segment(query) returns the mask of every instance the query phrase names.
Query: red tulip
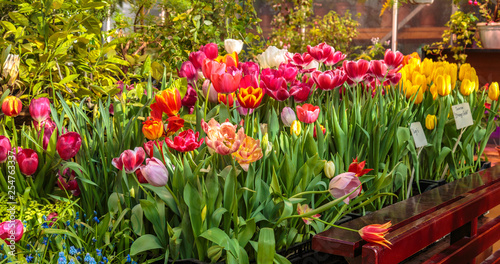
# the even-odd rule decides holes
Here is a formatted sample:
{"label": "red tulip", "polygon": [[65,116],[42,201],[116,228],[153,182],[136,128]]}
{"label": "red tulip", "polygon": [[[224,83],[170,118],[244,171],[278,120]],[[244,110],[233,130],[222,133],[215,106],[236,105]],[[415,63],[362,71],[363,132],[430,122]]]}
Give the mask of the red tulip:
{"label": "red tulip", "polygon": [[197,70],[201,69],[203,61],[207,57],[205,53],[201,51],[196,51],[198,52],[191,52],[189,56],[189,60],[195,68]]}
{"label": "red tulip", "polygon": [[388,72],[388,68],[384,61],[380,60],[371,60],[370,63],[369,67],[368,74],[374,78],[375,78],[382,82],[385,79]]}
{"label": "red tulip", "polygon": [[324,72],[316,71],[312,73],[312,77],[318,88],[322,90],[332,90],[343,85],[347,79],[347,75],[341,70],[340,69],[337,69],[333,70],[329,70]]}
{"label": "red tulip", "polygon": [[343,52],[337,51],[333,53],[332,53],[325,62],[324,62],[326,66],[332,66],[341,61],[345,59],[347,55],[342,53]]}
{"label": "red tulip", "polygon": [[113,166],[120,170],[125,170],[126,173],[132,173],[136,171],[142,164],[145,158],[145,152],[143,148],[141,147],[137,147],[133,150],[126,150],[117,158],[113,158],[112,163]]}
{"label": "red tulip", "polygon": [[299,53],[295,53],[291,59],[287,53],[286,55],[292,64],[302,68],[308,66],[314,59],[308,52],[301,54]]}
{"label": "red tulip", "polygon": [[287,88],[287,83],[284,77],[283,78],[279,72],[268,68],[263,70],[261,74],[261,78],[260,87],[265,89],[266,93],[274,99],[278,101],[283,101],[289,98],[290,94]]}
{"label": "red tulip", "polygon": [[356,84],[363,81],[369,68],[369,62],[365,60],[361,59],[362,60],[354,61],[344,61],[343,66],[344,71],[352,82]]}
{"label": "red tulip", "polygon": [[319,62],[324,62],[328,59],[331,54],[335,52],[334,48],[325,43],[322,43],[314,47],[308,45],[307,47],[308,53],[315,59]]}
{"label": "red tulip", "polygon": [[[300,103],[307,101],[308,97],[309,97],[312,86],[313,85],[307,82],[303,82],[295,81],[290,88],[290,92],[289,90],[290,95],[294,97],[295,102]],[[303,77],[308,77],[305,75],[303,75]]]}
{"label": "red tulip", "polygon": [[144,176],[143,175],[140,169],[139,169],[135,171],[135,173],[139,183],[148,183],[148,182]]}
{"label": "red tulip", "polygon": [[181,68],[178,74],[180,76],[178,77],[183,77],[187,78],[188,82],[190,82],[197,79],[197,71],[194,65],[189,61],[185,61],[187,62],[182,63]]}
{"label": "red tulip", "polygon": [[150,184],[157,187],[161,187],[166,185],[168,181],[168,175],[169,177],[168,171],[164,164],[158,159],[154,157],[146,159],[146,165],[143,165],[140,167],[141,173],[148,182]]}
{"label": "red tulip", "polygon": [[229,94],[233,93],[238,89],[240,82],[242,78],[241,72],[233,72],[233,74],[229,73],[217,74],[212,74],[210,78],[213,84],[214,88],[218,93]]}
{"label": "red tulip", "polygon": [[202,64],[202,70],[203,74],[206,79],[211,79],[211,75],[214,74],[222,74],[226,72],[226,64],[217,62],[218,61],[213,61],[207,58],[207,59],[204,60]]}
{"label": "red tulip", "polygon": [[163,142],[164,141],[154,141],[152,140],[145,143],[144,144],[144,149],[146,153],[150,158],[153,157],[154,157],[154,146],[156,145],[160,153],[164,153],[162,152]]}
{"label": "red tulip", "polygon": [[38,160],[38,156],[36,152],[34,150],[30,149],[23,149],[17,153],[16,157],[18,165],[21,172],[26,175],[31,175],[35,173],[37,169],[39,161]]}
{"label": "red tulip", "polygon": [[50,102],[47,98],[43,97],[41,98],[32,100],[29,107],[29,111],[32,118],[38,122],[44,121],[45,120],[50,117],[51,110],[50,106]]}
{"label": "red tulip", "polygon": [[364,175],[374,169],[364,169],[365,165],[366,165],[366,161],[364,161],[360,163],[356,160],[358,159],[356,157],[350,165],[349,164],[348,172],[353,172],[358,177],[360,177]]}
{"label": "red tulip", "polygon": [[213,43],[208,43],[207,45],[203,46],[201,46],[200,51],[204,52],[206,55],[208,59],[213,60],[217,58],[218,56],[218,48],[217,44]]}
{"label": "red tulip", "polygon": [[20,99],[16,97],[12,96],[7,96],[4,100],[2,104],[2,111],[5,115],[13,117],[17,116],[21,111],[22,109],[22,104]]}
{"label": "red tulip", "polygon": [[399,71],[399,70],[402,66],[404,58],[404,55],[400,52],[398,51],[394,52],[389,49],[387,49],[384,56],[384,61],[386,64],[389,70]]}
{"label": "red tulip", "polygon": [[198,140],[199,136],[199,132],[194,133],[193,129],[189,129],[180,133],[178,136],[174,137],[174,138],[173,142],[170,138],[166,138],[165,141],[168,146],[169,147],[176,150],[180,152],[185,152],[192,151],[195,149],[199,148],[202,144],[204,140],[205,139]]}
{"label": "red tulip", "polygon": [[64,160],[68,160],[74,157],[78,152],[81,146],[82,142],[81,136],[76,132],[69,132],[60,136],[57,141],[56,148],[57,151],[60,157]]}
{"label": "red tulip", "polygon": [[168,137],[174,134],[181,128],[184,126],[184,119],[175,116],[167,119],[168,125],[167,123],[166,130],[165,132],[164,130],[164,134],[167,138]]}
{"label": "red tulip", "polygon": [[[12,221],[7,221],[0,223],[0,239],[4,240],[7,245],[11,245],[16,243],[21,240],[22,237],[24,232],[24,228],[23,224],[20,220],[16,219]],[[11,242],[13,241],[14,243]]]}
{"label": "red tulip", "polygon": [[300,122],[311,124],[309,123],[314,123],[317,119],[320,111],[319,106],[314,106],[310,104],[305,104],[301,106],[299,105],[296,106],[297,116]]}
{"label": "red tulip", "polygon": [[382,225],[378,224],[374,224],[363,227],[362,229],[358,231],[360,235],[365,241],[375,243],[381,245],[385,247],[390,248],[389,245],[392,245],[391,242],[384,238],[384,236],[388,233],[391,226],[392,225],[390,221]]}
{"label": "red tulip", "polygon": [[156,103],[159,109],[160,109],[170,117],[172,116],[176,116],[180,110],[181,106],[182,106],[181,101],[181,96],[179,91],[176,87],[171,89],[167,89],[162,91],[158,94],[155,95]]}
{"label": "red tulip", "polygon": [[0,163],[3,163],[8,159],[9,155],[9,150],[10,152],[12,147],[9,138],[6,137],[2,135],[0,135]]}
{"label": "red tulip", "polygon": [[161,108],[159,107],[158,103],[154,103],[150,105],[151,112],[151,116],[155,119],[157,120],[161,120],[163,119],[162,116],[163,112]]}

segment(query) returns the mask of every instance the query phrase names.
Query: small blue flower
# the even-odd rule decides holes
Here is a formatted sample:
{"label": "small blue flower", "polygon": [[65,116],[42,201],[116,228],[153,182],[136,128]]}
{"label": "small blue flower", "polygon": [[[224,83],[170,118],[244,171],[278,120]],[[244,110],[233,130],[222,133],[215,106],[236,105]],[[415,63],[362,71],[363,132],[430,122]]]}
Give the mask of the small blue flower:
{"label": "small blue flower", "polygon": [[78,254],[78,253],[77,249],[73,246],[71,246],[69,252],[69,254],[73,256],[77,254]]}
{"label": "small blue flower", "polygon": [[68,264],[75,264],[74,260],[72,259],[71,259]]}
{"label": "small blue flower", "polygon": [[42,244],[47,245],[48,239],[48,237],[44,237],[43,240]]}
{"label": "small blue flower", "polygon": [[50,227],[46,224],[48,223],[44,223],[40,226],[44,229],[48,228]]}
{"label": "small blue flower", "polygon": [[97,256],[101,256],[101,250],[100,249],[96,249],[96,252]]}
{"label": "small blue flower", "polygon": [[69,226],[71,225],[71,223],[68,219],[68,221],[66,221],[66,225]]}
{"label": "small blue flower", "polygon": [[104,263],[108,263],[108,261],[107,257],[103,257],[103,259],[102,260],[106,262]]}
{"label": "small blue flower", "polygon": [[62,257],[58,259],[58,264],[67,264],[67,261],[65,257]]}
{"label": "small blue flower", "polygon": [[34,260],[34,258],[31,254],[27,256],[26,255],[26,260],[29,264],[30,263]]}
{"label": "small blue flower", "polygon": [[89,253],[87,253],[84,259],[84,262],[89,262],[90,264],[92,260],[95,264],[95,260],[92,256],[91,257]]}
{"label": "small blue flower", "polygon": [[131,261],[130,253],[129,255],[128,253],[126,263],[130,263]]}
{"label": "small blue flower", "polygon": [[100,221],[96,215],[93,219],[96,223],[99,223]]}
{"label": "small blue flower", "polygon": [[94,244],[97,240],[94,238],[96,237],[92,238],[92,242],[94,242]]}

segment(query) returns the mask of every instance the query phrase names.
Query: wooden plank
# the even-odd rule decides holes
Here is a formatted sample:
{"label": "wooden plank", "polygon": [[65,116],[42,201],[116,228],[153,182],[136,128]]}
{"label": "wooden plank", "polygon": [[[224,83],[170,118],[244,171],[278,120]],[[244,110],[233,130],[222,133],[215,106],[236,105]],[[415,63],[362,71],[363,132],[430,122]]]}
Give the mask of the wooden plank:
{"label": "wooden plank", "polygon": [[[398,31],[398,40],[418,40],[437,39],[441,39],[444,31],[448,27],[413,27],[411,28],[406,28]],[[358,40],[369,40],[375,37],[381,39],[392,30],[389,28],[358,28],[358,36],[353,39]]]}
{"label": "wooden plank", "polygon": [[480,263],[483,264],[500,264],[500,250],[498,250],[495,252],[482,262]]}

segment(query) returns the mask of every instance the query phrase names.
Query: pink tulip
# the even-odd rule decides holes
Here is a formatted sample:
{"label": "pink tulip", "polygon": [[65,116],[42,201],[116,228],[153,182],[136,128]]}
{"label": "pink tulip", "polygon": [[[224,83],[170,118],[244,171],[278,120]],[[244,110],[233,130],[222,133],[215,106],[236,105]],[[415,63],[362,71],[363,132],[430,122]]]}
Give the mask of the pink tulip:
{"label": "pink tulip", "polygon": [[213,84],[214,88],[218,93],[229,94],[233,93],[234,92],[238,89],[240,82],[242,78],[241,72],[235,71],[231,72],[233,73],[213,74],[211,76],[211,80]]}
{"label": "pink tulip", "polygon": [[238,65],[238,70],[239,68],[242,72],[244,76],[251,75],[253,75],[258,76],[260,71],[259,66],[257,63],[253,62],[240,62]]}
{"label": "pink tulip", "polygon": [[81,136],[76,132],[67,132],[59,137],[57,141],[56,148],[57,151],[60,157],[64,160],[68,160],[74,157],[78,152],[81,146],[82,142]]}
{"label": "pink tulip", "polygon": [[369,68],[369,62],[365,60],[361,59],[362,60],[354,61],[344,61],[343,65],[343,69],[344,71],[352,82],[356,84],[363,81]]}
{"label": "pink tulip", "polygon": [[329,58],[330,54],[331,54],[335,52],[334,48],[325,43],[324,43],[319,44],[319,45],[312,47],[308,45],[307,48],[308,52],[313,58],[319,62],[324,62]]}
{"label": "pink tulip", "polygon": [[150,184],[157,187],[165,186],[167,183],[169,174],[167,169],[163,163],[158,159],[154,157],[146,159],[146,165],[142,165],[140,168],[141,172],[144,177],[148,182]]}
{"label": "pink tulip", "polygon": [[142,164],[145,158],[145,152],[143,148],[141,147],[137,147],[133,150],[126,150],[117,158],[113,158],[112,163],[113,166],[120,170],[125,170],[126,173],[132,173],[136,171]]}
{"label": "pink tulip", "polygon": [[287,64],[281,63],[278,69],[278,70],[283,78],[284,77],[287,82],[291,82],[294,81],[298,73],[298,69],[293,65],[291,64]]}
{"label": "pink tulip", "polygon": [[[290,89],[290,95],[294,97],[295,102],[300,103],[307,101],[308,97],[309,97],[313,82],[310,78],[309,80],[311,81],[302,82],[298,81],[294,81],[291,86]],[[306,78],[307,81],[307,76],[303,74],[303,79]]]}
{"label": "pink tulip", "polygon": [[200,51],[204,52],[206,55],[208,59],[213,60],[217,58],[218,56],[218,48],[217,44],[213,43],[208,43],[207,45],[203,46],[201,46]]}
{"label": "pink tulip", "polygon": [[264,89],[269,96],[278,101],[284,101],[290,97],[287,87],[287,83],[285,78],[281,76],[280,71],[268,68],[263,70],[261,74],[261,78],[260,87]]}
{"label": "pink tulip", "polygon": [[298,53],[296,53],[290,58],[287,53],[287,55],[286,55],[292,64],[297,66],[303,68],[309,65],[314,59],[308,52],[302,54]]}
{"label": "pink tulip", "polygon": [[26,175],[31,175],[35,173],[37,169],[39,161],[38,160],[38,156],[36,152],[34,150],[30,149],[22,149],[17,155],[16,157],[19,168],[22,173]]}
{"label": "pink tulip", "polygon": [[207,57],[205,53],[201,51],[196,51],[198,52],[191,52],[189,55],[189,60],[195,68],[197,70],[201,69],[202,67],[203,60]]}
{"label": "pink tulip", "polygon": [[371,62],[370,60],[370,65],[369,67],[368,74],[377,79],[380,81],[383,81],[386,77],[388,70],[388,68],[384,61],[380,60],[372,60]]}
{"label": "pink tulip", "polygon": [[0,163],[4,163],[8,159],[9,155],[9,150],[10,152],[12,147],[9,138],[6,137],[2,135],[0,137]]}
{"label": "pink tulip", "polygon": [[217,103],[218,101],[218,93],[214,88],[212,84],[209,79],[206,79],[203,84],[202,88],[203,94],[205,97],[206,98],[208,94],[208,101],[212,103]]}
{"label": "pink tulip", "polygon": [[208,59],[203,60],[202,65],[202,70],[203,74],[206,79],[211,79],[211,75],[214,74],[224,74],[226,71],[226,64],[217,62],[218,61],[213,61],[207,58]]}
{"label": "pink tulip", "polygon": [[291,126],[292,122],[296,120],[296,116],[295,113],[292,108],[288,107],[284,107],[281,113],[281,119],[284,125],[284,126],[289,127]]}
{"label": "pink tulip", "polygon": [[178,74],[180,76],[178,77],[183,77],[187,78],[188,82],[195,81],[197,78],[197,71],[194,65],[189,61],[185,61],[187,62],[182,63],[181,68]]}
{"label": "pink tulip", "polygon": [[389,73],[387,77],[387,78],[389,82],[389,84],[395,85],[398,84],[402,77],[402,74],[399,72],[395,72],[397,73]]}
{"label": "pink tulip", "polygon": [[324,62],[326,66],[332,66],[341,61],[345,59],[347,55],[342,53],[343,52],[337,51],[335,52],[330,54],[330,55],[326,61]]}
{"label": "pink tulip", "polygon": [[331,194],[334,198],[339,198],[344,196],[350,193],[359,187],[356,191],[346,198],[344,200],[345,204],[349,204],[350,200],[358,196],[361,191],[361,186],[360,188],[361,183],[358,177],[356,177],[355,173],[351,172],[347,172],[338,175],[331,180],[329,186],[329,190]]}
{"label": "pink tulip", "polygon": [[29,111],[31,116],[35,121],[40,122],[45,120],[50,117],[51,112],[50,103],[49,99],[44,97],[41,98],[32,100],[29,107]]}
{"label": "pink tulip", "polygon": [[404,55],[400,52],[398,51],[394,52],[389,49],[387,49],[384,56],[384,61],[386,64],[389,70],[399,71],[399,70],[402,66],[404,58]]}
{"label": "pink tulip", "polygon": [[[23,224],[20,220],[16,219],[12,221],[7,221],[0,223],[0,239],[4,240],[8,246],[9,245],[14,244],[21,240],[22,237],[24,232],[24,228]],[[11,241],[15,241],[12,244]]]}
{"label": "pink tulip", "polygon": [[50,117],[38,123],[35,119],[33,122],[36,130],[38,130],[38,135],[39,137],[41,132],[43,129],[43,149],[46,150],[50,141],[50,139],[53,133],[57,128],[55,123]]}
{"label": "pink tulip", "polygon": [[324,72],[316,71],[312,73],[312,77],[318,88],[322,90],[332,90],[343,85],[347,79],[347,75],[341,70],[340,69],[337,69],[333,70],[329,70]]}
{"label": "pink tulip", "polygon": [[307,124],[313,123],[317,120],[320,111],[319,106],[314,106],[310,104],[305,104],[301,106],[299,105],[296,106],[297,116],[299,120],[300,121],[304,123],[309,123]]}
{"label": "pink tulip", "polygon": [[204,120],[201,121],[201,125],[203,130],[207,134],[206,141],[207,146],[214,150],[216,152],[222,155],[227,155],[237,151],[242,143],[246,136],[242,127],[237,131],[237,126],[231,124],[228,119],[225,123],[220,124],[212,118],[207,124]]}
{"label": "pink tulip", "polygon": [[57,219],[58,214],[57,212],[54,212],[50,213],[47,217],[47,221],[50,221],[49,226],[51,226],[56,222],[58,218]]}

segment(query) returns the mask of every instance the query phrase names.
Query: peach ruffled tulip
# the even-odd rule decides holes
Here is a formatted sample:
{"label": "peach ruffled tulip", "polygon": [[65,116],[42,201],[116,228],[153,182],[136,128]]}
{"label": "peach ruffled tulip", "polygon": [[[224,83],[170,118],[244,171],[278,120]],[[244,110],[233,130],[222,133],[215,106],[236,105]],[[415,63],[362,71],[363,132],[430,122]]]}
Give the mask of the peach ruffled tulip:
{"label": "peach ruffled tulip", "polygon": [[260,147],[260,140],[253,139],[252,137],[246,136],[246,137],[239,148],[236,152],[232,153],[233,158],[239,163],[243,170],[248,171],[249,165],[254,162],[262,158],[263,156],[262,150]]}
{"label": "peach ruffled tulip", "polygon": [[228,119],[225,123],[220,124],[212,118],[207,124],[203,119],[202,122],[202,128],[207,135],[206,140],[206,144],[212,149],[216,152],[222,155],[227,155],[233,153],[237,151],[244,140],[246,136],[242,127],[237,132],[237,125],[231,124]]}

